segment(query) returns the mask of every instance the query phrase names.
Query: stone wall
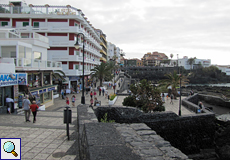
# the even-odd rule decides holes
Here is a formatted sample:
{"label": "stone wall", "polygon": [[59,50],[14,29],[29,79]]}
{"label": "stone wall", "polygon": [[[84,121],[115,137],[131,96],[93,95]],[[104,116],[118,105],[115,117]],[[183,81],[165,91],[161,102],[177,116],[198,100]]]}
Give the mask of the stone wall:
{"label": "stone wall", "polygon": [[[208,95],[202,94],[195,94],[192,96],[190,96],[182,100],[182,105],[189,109],[190,110],[196,113],[197,113],[198,107],[199,109],[198,105],[199,101],[205,102],[209,104],[215,105],[218,104],[218,106],[223,107],[230,108],[230,102],[225,100],[226,99],[221,98],[217,96]],[[205,110],[202,112],[209,113],[209,111],[207,110]]]}
{"label": "stone wall", "polygon": [[109,120],[114,120],[118,123],[144,123],[166,140],[170,142],[173,146],[179,149],[186,154],[195,154],[200,153],[200,150],[209,148],[214,149],[214,145],[215,125],[214,120],[215,122],[215,115],[212,113],[205,113],[194,115],[183,116],[179,116],[172,112],[144,113],[134,108],[116,107],[99,107],[94,111],[99,121],[106,112]]}
{"label": "stone wall", "polygon": [[[88,105],[79,105],[77,108],[78,112],[77,123],[77,130],[79,138],[79,147],[80,159],[93,160],[99,159],[120,160],[141,160],[139,159],[147,160],[151,159],[162,160],[178,159],[182,160],[186,160],[189,158],[179,150],[172,146],[169,142],[164,140],[161,136],[157,135],[155,131],[151,130],[146,124],[142,123],[125,124],[113,123],[102,123],[98,122],[99,117],[104,115],[99,112],[104,109],[109,113],[116,112],[117,115],[123,116],[122,122],[138,121],[139,120],[134,118],[140,116],[143,112],[130,108],[121,108],[115,111],[114,107],[101,107],[95,110],[95,115],[93,109],[88,107]],[[112,114],[108,114],[108,118]],[[96,114],[98,117],[97,119]]]}

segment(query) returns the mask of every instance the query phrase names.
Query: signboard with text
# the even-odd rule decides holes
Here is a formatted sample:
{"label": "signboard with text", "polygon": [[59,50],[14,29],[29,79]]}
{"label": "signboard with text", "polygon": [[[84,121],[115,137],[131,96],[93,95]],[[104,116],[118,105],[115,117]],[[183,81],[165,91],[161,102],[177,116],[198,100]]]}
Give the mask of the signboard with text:
{"label": "signboard with text", "polygon": [[5,86],[20,85],[27,85],[27,73],[16,73],[14,74],[0,74],[0,87]]}

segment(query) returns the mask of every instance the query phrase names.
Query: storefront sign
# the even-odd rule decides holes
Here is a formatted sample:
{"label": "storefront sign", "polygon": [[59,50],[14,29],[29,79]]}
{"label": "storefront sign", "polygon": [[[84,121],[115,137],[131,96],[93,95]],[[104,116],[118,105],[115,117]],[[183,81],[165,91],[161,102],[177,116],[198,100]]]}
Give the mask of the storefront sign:
{"label": "storefront sign", "polygon": [[50,87],[52,88],[48,88],[48,92],[53,91],[51,90],[55,90],[55,87]]}
{"label": "storefront sign", "polygon": [[76,81],[80,79],[80,77],[78,76],[69,76],[69,81]]}
{"label": "storefront sign", "polygon": [[38,91],[35,91],[30,93],[33,95],[37,95],[38,93]]}
{"label": "storefront sign", "polygon": [[44,90],[39,90],[39,94],[45,93],[46,91],[46,89],[42,89]]}
{"label": "storefront sign", "polygon": [[21,85],[26,85],[27,83],[27,73],[17,73],[13,74],[0,74],[0,87],[3,86]]}

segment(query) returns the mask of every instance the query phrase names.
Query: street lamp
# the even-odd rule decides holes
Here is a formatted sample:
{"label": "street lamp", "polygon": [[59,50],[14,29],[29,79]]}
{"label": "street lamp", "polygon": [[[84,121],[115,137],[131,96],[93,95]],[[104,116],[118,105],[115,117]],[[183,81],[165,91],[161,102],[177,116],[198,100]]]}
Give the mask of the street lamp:
{"label": "street lamp", "polygon": [[80,46],[78,42],[78,36],[81,34],[83,37],[83,68],[82,83],[82,91],[81,104],[85,104],[84,88],[84,48],[85,46],[84,45],[85,37],[83,33],[78,33],[77,35],[77,39],[75,44],[74,45],[77,50],[78,48],[79,50]]}
{"label": "street lamp", "polygon": [[181,74],[180,76],[180,93],[179,106],[179,116],[181,116]]}

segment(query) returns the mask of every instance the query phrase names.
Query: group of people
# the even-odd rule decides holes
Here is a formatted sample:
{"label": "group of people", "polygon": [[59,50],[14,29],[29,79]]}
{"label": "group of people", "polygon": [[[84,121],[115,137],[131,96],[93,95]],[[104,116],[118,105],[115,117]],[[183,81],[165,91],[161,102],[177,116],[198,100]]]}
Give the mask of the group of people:
{"label": "group of people", "polygon": [[26,122],[30,122],[30,115],[32,111],[33,117],[33,123],[34,123],[36,122],[36,118],[37,112],[39,108],[39,107],[36,103],[36,101],[32,101],[32,105],[29,99],[29,97],[30,96],[26,95],[24,100],[23,101],[23,106],[25,114],[25,118]]}
{"label": "group of people", "polygon": [[[76,96],[74,94],[71,98],[72,103],[72,107],[75,107]],[[68,96],[66,96],[66,105],[68,105],[69,107],[70,102]]]}

